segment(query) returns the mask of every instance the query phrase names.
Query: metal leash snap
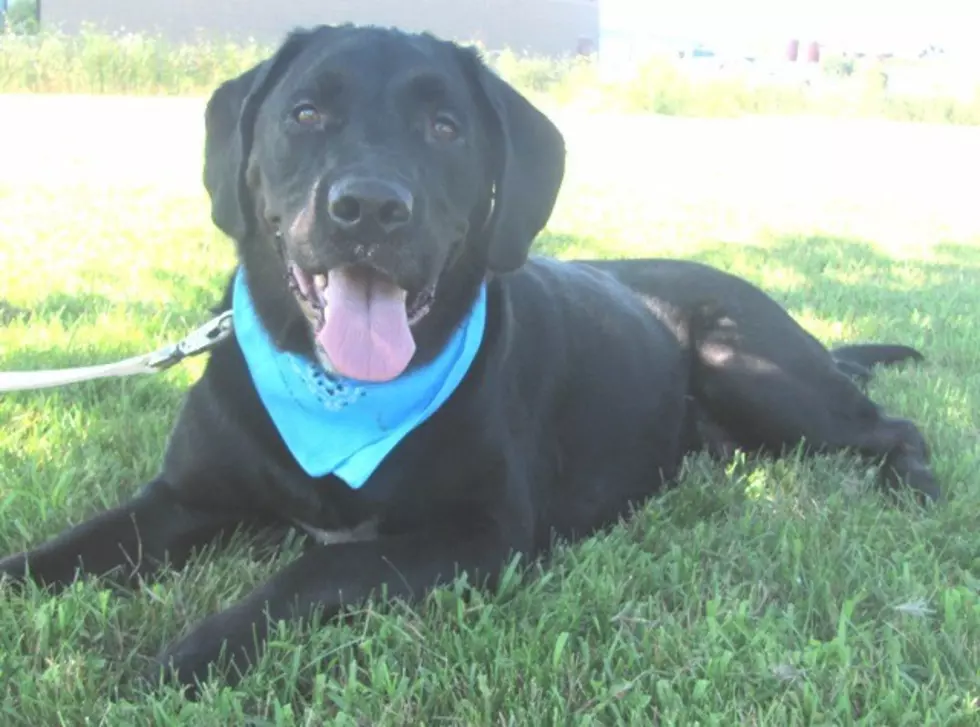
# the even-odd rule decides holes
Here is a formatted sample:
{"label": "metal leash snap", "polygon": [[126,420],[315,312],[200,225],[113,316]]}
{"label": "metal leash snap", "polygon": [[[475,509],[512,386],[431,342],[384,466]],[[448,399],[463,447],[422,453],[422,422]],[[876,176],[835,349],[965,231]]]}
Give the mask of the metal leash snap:
{"label": "metal leash snap", "polygon": [[149,367],[159,371],[165,370],[177,364],[186,358],[195,356],[207,351],[228,337],[233,331],[232,311],[229,310],[196,329],[189,334],[178,343],[149,354],[146,362]]}

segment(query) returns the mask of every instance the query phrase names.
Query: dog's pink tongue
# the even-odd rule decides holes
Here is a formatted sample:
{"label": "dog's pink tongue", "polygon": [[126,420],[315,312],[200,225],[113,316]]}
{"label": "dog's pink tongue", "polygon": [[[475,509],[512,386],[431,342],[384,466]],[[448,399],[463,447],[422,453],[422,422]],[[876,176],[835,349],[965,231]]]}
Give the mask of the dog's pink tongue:
{"label": "dog's pink tongue", "polygon": [[415,343],[410,330],[407,316],[405,291],[383,276],[369,272],[337,269],[329,272],[325,295],[324,325],[317,335],[317,341],[326,353],[337,372],[344,376],[361,381],[380,382],[392,380],[405,371],[415,351]]}

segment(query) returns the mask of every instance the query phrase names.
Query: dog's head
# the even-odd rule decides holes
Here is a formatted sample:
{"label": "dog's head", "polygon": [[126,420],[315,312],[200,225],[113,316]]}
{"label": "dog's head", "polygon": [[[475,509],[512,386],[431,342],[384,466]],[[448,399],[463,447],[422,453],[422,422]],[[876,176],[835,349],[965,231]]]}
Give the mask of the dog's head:
{"label": "dog's head", "polygon": [[564,172],[564,141],[555,126],[515,90],[486,67],[475,52],[428,36],[381,29],[344,26],[293,32],[273,57],[218,88],[207,105],[204,183],[211,198],[213,222],[237,242],[259,316],[280,348],[317,355],[344,376],[369,381],[389,380],[436,354],[467,310],[487,272],[509,272],[523,265],[533,240],[551,215]]}

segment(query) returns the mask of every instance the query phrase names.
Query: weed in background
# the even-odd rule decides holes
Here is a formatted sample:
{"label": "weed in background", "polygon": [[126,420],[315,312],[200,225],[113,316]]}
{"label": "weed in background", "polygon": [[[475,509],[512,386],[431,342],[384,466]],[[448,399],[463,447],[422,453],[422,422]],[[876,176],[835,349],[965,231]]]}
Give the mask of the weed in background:
{"label": "weed in background", "polygon": [[[511,51],[485,52],[488,61],[499,73],[536,102],[621,112],[693,117],[730,117],[766,114],[813,114],[969,125],[980,125],[980,82],[971,95],[927,90],[920,93],[897,93],[889,89],[889,74],[897,64],[830,57],[812,78],[783,72],[785,67],[751,64],[699,73],[692,66],[662,56],[644,62],[630,79],[604,81],[593,58],[557,59],[521,55]],[[7,32],[0,34],[0,93],[58,93],[148,95],[206,95],[223,81],[246,70],[273,52],[271,46],[255,42],[224,42],[200,38],[191,43],[175,44],[155,35],[107,33],[88,26],[76,35],[46,32],[36,34]]]}

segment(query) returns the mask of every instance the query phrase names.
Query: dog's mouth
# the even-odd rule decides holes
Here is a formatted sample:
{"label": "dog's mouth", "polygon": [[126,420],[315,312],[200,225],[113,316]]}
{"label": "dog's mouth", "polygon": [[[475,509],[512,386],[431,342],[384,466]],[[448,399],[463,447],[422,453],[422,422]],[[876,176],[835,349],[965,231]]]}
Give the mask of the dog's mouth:
{"label": "dog's mouth", "polygon": [[390,381],[405,372],[417,347],[411,329],[429,313],[434,299],[434,286],[411,294],[399,286],[387,274],[365,265],[351,265],[335,268],[326,273],[312,274],[291,262],[288,266],[287,283],[300,304],[311,327],[318,352],[337,373],[352,379],[371,382]]}

